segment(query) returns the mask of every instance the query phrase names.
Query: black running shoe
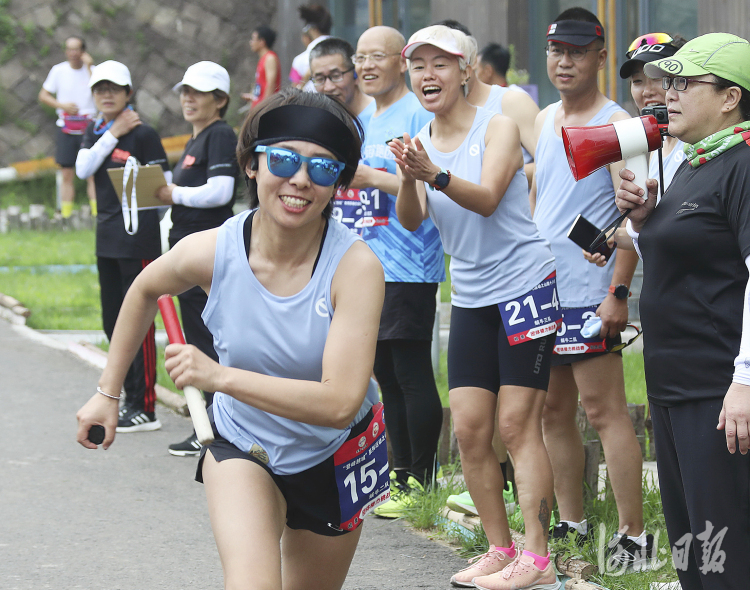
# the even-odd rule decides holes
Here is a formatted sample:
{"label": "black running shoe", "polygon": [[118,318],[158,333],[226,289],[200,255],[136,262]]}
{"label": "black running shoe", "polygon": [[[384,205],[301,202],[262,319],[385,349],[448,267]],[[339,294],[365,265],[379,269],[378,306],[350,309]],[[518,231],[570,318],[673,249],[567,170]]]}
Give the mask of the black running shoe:
{"label": "black running shoe", "polygon": [[582,546],[587,542],[592,539],[592,530],[588,528],[586,534],[582,534],[576,529],[570,526],[565,522],[560,522],[562,523],[555,524],[551,531],[551,535],[550,536],[553,541],[560,541],[567,540],[571,535],[578,546]]}
{"label": "black running shoe", "polygon": [[155,416],[154,412],[147,413],[142,410],[124,407],[120,410],[116,432],[121,433],[145,431],[153,431],[161,428],[161,423]]}
{"label": "black running shoe", "polygon": [[614,570],[631,568],[634,571],[638,572],[647,570],[650,565],[650,561],[654,552],[654,537],[650,534],[646,535],[646,545],[642,546],[630,539],[624,534],[614,534],[607,547],[608,558],[607,556],[608,566]]}
{"label": "black running shoe", "polygon": [[168,449],[170,454],[177,456],[196,456],[200,454],[201,445],[198,440],[195,431],[188,438],[181,442],[169,445]]}

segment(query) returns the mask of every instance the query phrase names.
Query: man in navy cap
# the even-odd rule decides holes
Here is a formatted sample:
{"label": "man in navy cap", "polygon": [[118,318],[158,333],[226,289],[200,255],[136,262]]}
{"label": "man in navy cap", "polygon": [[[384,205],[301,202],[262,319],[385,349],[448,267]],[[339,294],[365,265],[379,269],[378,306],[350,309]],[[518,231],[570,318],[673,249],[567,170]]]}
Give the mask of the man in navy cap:
{"label": "man in navy cap", "polygon": [[[613,197],[623,162],[613,163],[576,183],[568,166],[561,136],[562,126],[602,125],[629,118],[628,113],[598,90],[597,75],[605,66],[607,57],[603,27],[594,14],[582,8],[565,10],[549,27],[547,34],[547,68],[549,78],[560,93],[560,101],[549,106],[538,115],[535,126],[537,136],[535,176],[531,191],[534,219],[542,236],[549,241],[556,260],[558,293],[564,313],[553,356],[549,388],[543,417],[544,435],[555,479],[555,490],[561,521],[552,532],[552,536],[564,538],[571,532],[580,542],[590,537],[583,509],[582,486],[584,463],[583,445],[575,423],[579,395],[590,422],[600,436],[619,513],[619,530],[610,545],[611,566],[619,568],[623,565],[639,565],[651,550],[654,537],[645,534],[643,526],[641,482],[642,455],[627,411],[621,355],[610,352],[627,324],[629,287],[637,261],[635,252],[617,251],[603,269],[588,263],[567,234],[577,215],[581,214],[598,227],[604,227],[618,216]],[[587,339],[580,332],[585,320],[596,315],[602,319],[602,328],[598,335]]]}

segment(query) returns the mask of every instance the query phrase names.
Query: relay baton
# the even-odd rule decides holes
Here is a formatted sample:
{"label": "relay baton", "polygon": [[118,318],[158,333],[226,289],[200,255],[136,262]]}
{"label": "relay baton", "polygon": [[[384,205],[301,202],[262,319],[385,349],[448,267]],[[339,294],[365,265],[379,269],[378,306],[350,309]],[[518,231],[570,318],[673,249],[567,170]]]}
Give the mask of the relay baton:
{"label": "relay baton", "polygon": [[[209,420],[202,394],[195,386],[186,385],[183,390],[197,437],[202,446],[214,442],[213,431]],[[163,295],[157,300],[170,344],[186,344],[172,297],[168,295]]]}

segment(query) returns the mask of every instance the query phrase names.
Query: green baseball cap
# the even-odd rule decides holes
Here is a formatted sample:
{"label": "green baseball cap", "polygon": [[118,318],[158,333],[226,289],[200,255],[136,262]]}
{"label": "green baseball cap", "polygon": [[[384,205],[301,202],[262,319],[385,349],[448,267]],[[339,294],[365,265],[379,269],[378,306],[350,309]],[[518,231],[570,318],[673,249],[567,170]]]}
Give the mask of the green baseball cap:
{"label": "green baseball cap", "polygon": [[677,53],[670,57],[645,64],[644,71],[650,78],[660,78],[664,76],[672,76],[695,77],[708,74],[712,74],[728,80],[747,90],[750,90],[750,42],[740,37],[726,33],[710,33],[698,37],[690,41],[680,48]]}

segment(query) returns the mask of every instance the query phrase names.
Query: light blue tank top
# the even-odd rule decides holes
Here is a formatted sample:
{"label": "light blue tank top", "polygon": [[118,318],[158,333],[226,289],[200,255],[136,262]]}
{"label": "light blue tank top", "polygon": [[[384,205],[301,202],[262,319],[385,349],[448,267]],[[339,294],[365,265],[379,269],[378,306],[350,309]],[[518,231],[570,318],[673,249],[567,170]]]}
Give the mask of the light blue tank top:
{"label": "light blue tank top", "polygon": [[[438,231],[431,220],[426,219],[414,233],[406,230],[398,220],[395,208],[396,196],[385,193],[370,194],[370,203],[364,206],[376,208],[375,217],[385,221],[364,229],[361,235],[380,260],[384,269],[386,282],[436,283],[445,281],[445,261]],[[373,113],[366,128],[363,150],[363,162],[369,166],[395,174],[397,166],[395,159],[386,142],[407,132],[413,137],[434,115],[426,110],[412,92],[408,93],[378,116]]]}
{"label": "light blue tank top", "polygon": [[[490,94],[483,108],[484,108],[498,114],[503,114],[502,107],[502,100],[504,95],[509,91],[515,91],[527,94],[522,88],[514,84],[507,87],[502,87],[498,85],[491,85],[490,90]],[[524,161],[524,165],[534,161],[534,159],[528,151],[522,146],[522,150]]]}
{"label": "light blue tank top", "polygon": [[[211,333],[220,364],[267,375],[294,379],[320,381],[322,374],[322,357],[333,313],[331,301],[331,283],[338,264],[345,252],[360,238],[336,221],[330,220],[319,261],[310,282],[297,294],[287,297],[274,296],[257,279],[249,266],[244,246],[243,229],[248,210],[230,219],[221,226],[217,238],[212,285],[202,317]],[[294,474],[314,466],[333,454],[346,439],[352,426],[362,419],[378,398],[376,383],[371,379],[366,397],[351,427],[343,430],[306,424],[264,412],[220,392],[214,396],[213,409],[217,429],[224,438],[245,452],[257,444],[268,453],[270,470],[280,475]]]}
{"label": "light blue tank top", "polygon": [[[439,230],[445,250],[451,257],[452,304],[458,307],[469,308],[483,307],[510,300],[529,291],[555,270],[554,259],[547,243],[540,235],[531,218],[527,182],[523,168],[518,168],[498,207],[491,216],[485,217],[461,207],[443,193],[425,184],[429,213]],[[480,185],[487,127],[495,113],[478,107],[474,122],[463,143],[454,152],[446,153],[438,151],[431,142],[429,124],[420,131],[419,137],[432,162],[455,176]]]}
{"label": "light blue tank top", "polygon": [[[560,302],[563,307],[585,307],[600,304],[607,295],[614,267],[615,253],[605,267],[601,268],[586,261],[579,246],[566,236],[577,215],[581,214],[592,223],[601,229],[617,217],[618,213],[614,200],[614,190],[610,173],[605,167],[576,183],[569,167],[565,153],[562,138],[555,133],[554,124],[555,115],[562,102],[558,102],[549,108],[536,150],[536,177],[537,189],[534,219],[542,236],[548,240],[554,254],[557,271],[557,286]],[[589,126],[606,124],[616,112],[626,112],[614,101],[610,101],[585,125]]]}

